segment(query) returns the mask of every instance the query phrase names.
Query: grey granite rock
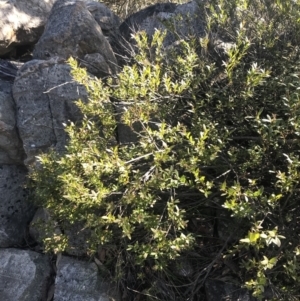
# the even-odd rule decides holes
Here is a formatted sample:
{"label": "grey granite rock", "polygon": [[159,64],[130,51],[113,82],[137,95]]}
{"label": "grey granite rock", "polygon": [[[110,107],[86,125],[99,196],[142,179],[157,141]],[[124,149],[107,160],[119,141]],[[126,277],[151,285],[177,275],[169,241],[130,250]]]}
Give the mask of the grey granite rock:
{"label": "grey granite rock", "polygon": [[48,256],[37,253],[29,250],[9,249],[0,249],[0,301],[46,301],[48,287],[50,283],[51,275],[52,271],[50,262]]}
{"label": "grey granite rock", "polygon": [[77,259],[62,256],[58,263],[58,267],[55,285],[54,301],[94,301],[103,301],[120,300],[118,293],[117,288],[110,283],[107,279],[102,279],[98,272],[98,269],[95,263],[76,260]]}

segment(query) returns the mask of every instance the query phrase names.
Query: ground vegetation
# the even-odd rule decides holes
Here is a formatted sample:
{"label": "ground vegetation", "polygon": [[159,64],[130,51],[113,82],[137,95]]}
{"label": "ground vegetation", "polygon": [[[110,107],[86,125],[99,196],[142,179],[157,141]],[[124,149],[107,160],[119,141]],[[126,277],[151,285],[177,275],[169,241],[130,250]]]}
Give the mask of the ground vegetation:
{"label": "ground vegetation", "polygon": [[[234,283],[249,290],[257,299],[280,300],[299,300],[300,211],[299,186],[300,164],[299,150],[300,134],[300,63],[299,59],[300,31],[300,2],[296,0],[233,0],[212,0],[201,4],[206,13],[207,33],[202,38],[189,37],[172,49],[163,47],[164,33],[157,32],[150,42],[143,32],[136,35],[138,50],[131,64],[124,67],[116,77],[104,81],[91,77],[71,59],[74,77],[89,91],[89,103],[77,102],[84,116],[80,123],[65,125],[70,138],[64,154],[48,153],[40,156],[40,164],[31,175],[35,190],[33,198],[38,205],[46,207],[62,229],[79,222],[89,231],[88,244],[90,257],[101,262],[104,271],[119,282],[126,300],[204,300],[204,283],[211,277]],[[51,251],[63,251],[68,242],[68,236],[48,229],[44,247]],[[119,143],[116,130],[121,123],[136,133],[137,141],[130,143]],[[215,47],[218,39],[230,46],[223,49]],[[118,110],[122,105],[125,109],[121,118]]]}

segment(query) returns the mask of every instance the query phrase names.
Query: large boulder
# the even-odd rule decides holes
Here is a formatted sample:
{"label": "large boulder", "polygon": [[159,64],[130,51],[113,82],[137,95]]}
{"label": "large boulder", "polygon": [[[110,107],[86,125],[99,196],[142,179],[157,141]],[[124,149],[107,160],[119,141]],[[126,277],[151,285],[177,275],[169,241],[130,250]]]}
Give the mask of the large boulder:
{"label": "large boulder", "polygon": [[[82,1],[72,0],[68,1],[62,0],[58,0],[52,8],[44,33],[36,45],[32,56],[36,59],[46,60],[56,56],[66,59],[72,56],[79,59],[80,62],[89,60],[85,56],[97,53],[101,55],[101,59],[106,62],[98,66],[97,73],[92,69],[90,72],[97,76],[105,76],[116,73],[117,69],[117,62],[111,47],[103,33],[101,28],[87,8],[86,3]],[[90,63],[89,61],[85,65],[89,71]]]}
{"label": "large boulder", "polygon": [[13,86],[13,95],[16,103],[17,117],[17,124],[20,136],[23,142],[23,146],[27,157],[24,162],[28,167],[35,162],[35,156],[52,148],[59,152],[63,152],[66,144],[67,138],[63,125],[71,121],[75,122],[81,119],[82,116],[74,101],[80,99],[87,102],[87,93],[84,87],[75,82],[70,73],[71,69],[69,65],[65,64],[64,60],[56,57],[47,61],[39,60],[33,60],[24,64],[18,73]]}
{"label": "large boulder", "polygon": [[9,249],[0,249],[0,301],[43,301],[47,300],[47,293],[51,278],[52,271],[50,261],[47,256],[29,250]]}
{"label": "large boulder", "polygon": [[179,5],[172,3],[159,3],[148,7],[132,15],[123,22],[120,27],[120,31],[124,39],[128,42],[132,42],[132,34],[141,31],[145,31],[150,39],[156,30],[164,31],[167,30],[167,34],[164,41],[164,46],[169,46],[180,39],[185,39],[190,36],[197,37],[202,37],[205,33],[205,25],[203,11],[201,8],[201,1],[195,0],[181,5]]}
{"label": "large boulder", "polygon": [[21,141],[19,138],[18,132],[16,126],[16,121],[15,104],[12,95],[12,81],[17,71],[17,69],[11,64],[5,61],[0,61],[0,165],[5,164],[21,164],[24,158],[24,153]]}
{"label": "large boulder", "polygon": [[24,187],[26,179],[27,170],[23,166],[3,165],[0,168],[0,239],[0,248],[16,246],[21,246],[24,242],[27,230],[27,226],[33,217],[34,211],[33,205],[27,202],[28,193]]}
{"label": "large boulder", "polygon": [[0,0],[0,56],[8,53],[14,50],[16,46],[25,45],[32,45],[37,42],[40,36],[42,35],[47,18],[55,0],[46,0],[48,1],[40,0]]}
{"label": "large boulder", "polygon": [[91,262],[79,261],[73,258],[62,256],[57,265],[57,273],[55,283],[54,301],[70,301],[68,300],[77,301],[99,301],[120,300],[117,290],[107,279],[103,279],[100,275],[96,264]]}

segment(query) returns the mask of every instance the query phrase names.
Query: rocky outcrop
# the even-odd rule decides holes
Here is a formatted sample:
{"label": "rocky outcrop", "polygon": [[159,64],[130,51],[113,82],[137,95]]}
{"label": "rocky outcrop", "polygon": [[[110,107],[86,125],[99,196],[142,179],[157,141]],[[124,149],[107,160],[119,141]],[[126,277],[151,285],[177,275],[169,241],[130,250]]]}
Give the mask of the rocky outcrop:
{"label": "rocky outcrop", "polygon": [[28,193],[24,187],[26,178],[27,171],[23,166],[7,165],[0,165],[0,248],[3,248],[23,245],[26,236],[27,226],[31,220],[35,211],[33,205],[27,201],[27,197]]}
{"label": "rocky outcrop", "polygon": [[32,45],[37,42],[42,34],[47,18],[55,0],[14,0],[9,0],[5,1],[1,0],[0,3],[0,56],[12,52],[17,47],[21,45]]}
{"label": "rocky outcrop", "polygon": [[39,253],[27,250],[9,249],[0,249],[0,265],[1,269],[0,276],[0,300],[7,301],[36,301],[47,300],[48,289],[51,280],[51,276],[53,273],[48,256],[40,254]]}
{"label": "rocky outcrop", "polygon": [[[43,34],[36,46],[32,56],[36,59],[46,60],[57,56],[66,59],[72,56],[79,59],[80,62],[87,60],[84,56],[99,53],[106,63],[92,67],[97,69],[97,76],[105,76],[116,73],[117,69],[117,62],[109,43],[103,34],[101,28],[87,8],[86,4],[81,1],[72,1],[58,0],[53,7]],[[89,71],[89,61],[85,66]]]}
{"label": "rocky outcrop", "polygon": [[81,115],[75,103],[79,99],[87,101],[87,94],[85,88],[74,81],[70,73],[70,66],[63,61],[65,60],[55,57],[47,61],[41,60],[33,60],[23,65],[19,71],[14,83],[13,90],[13,94],[16,105],[17,124],[20,136],[23,142],[23,147],[27,156],[24,163],[28,167],[35,162],[35,156],[51,147],[60,152],[64,150],[67,138],[63,124],[81,119]]}

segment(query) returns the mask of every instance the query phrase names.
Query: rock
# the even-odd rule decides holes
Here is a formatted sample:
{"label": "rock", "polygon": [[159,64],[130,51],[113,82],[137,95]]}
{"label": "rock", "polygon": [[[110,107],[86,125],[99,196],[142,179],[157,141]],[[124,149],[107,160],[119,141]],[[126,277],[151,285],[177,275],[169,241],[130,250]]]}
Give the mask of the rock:
{"label": "rock", "polygon": [[[4,65],[2,60],[0,62],[0,165],[7,164],[22,164],[24,157],[24,152],[23,148],[22,143],[19,137],[18,132],[16,125],[16,120],[15,103],[12,96],[12,84],[11,80],[15,69],[7,61]],[[3,79],[4,75],[1,72],[4,68],[7,73],[5,76],[6,80]]]}
{"label": "rock", "polygon": [[116,15],[106,6],[102,3],[92,1],[86,3],[86,6],[89,11],[100,26],[104,35],[110,40],[110,37],[115,34],[121,24],[121,22],[120,18]]}
{"label": "rock", "polygon": [[[131,35],[139,31],[146,29],[147,24],[151,21],[156,20],[157,24],[154,25],[159,27],[163,26],[160,21],[160,17],[167,16],[171,16],[174,12],[176,10],[177,4],[173,3],[158,3],[153,5],[152,5],[141,10],[133,14],[126,19],[124,21],[120,26],[120,30],[123,37],[128,41],[131,39]],[[154,28],[149,28],[150,30],[154,30]],[[146,30],[147,33],[151,33],[149,32]]]}
{"label": "rock", "polygon": [[16,103],[17,117],[17,123],[20,136],[23,142],[23,146],[27,157],[23,163],[28,167],[36,161],[35,156],[42,152],[47,151],[51,147],[59,152],[63,152],[66,144],[67,138],[63,124],[68,122],[69,120],[75,122],[81,119],[82,116],[74,101],[80,99],[87,102],[87,93],[84,87],[75,82],[70,74],[70,66],[64,63],[64,60],[57,58],[53,58],[47,61],[39,60],[33,60],[24,64],[19,71],[14,83],[13,90],[13,95]]}
{"label": "rock", "polygon": [[23,244],[28,224],[32,218],[34,213],[34,209],[33,205],[27,202],[27,191],[22,187],[25,183],[25,179],[27,171],[24,167],[12,165],[2,165],[0,168],[0,241],[0,248],[19,246]]}
{"label": "rock", "polygon": [[[125,125],[122,119],[122,115],[128,110],[129,110],[131,106],[139,106],[143,105],[142,103],[138,104],[136,104],[129,102],[114,102],[113,105],[116,113],[117,125],[117,140],[119,144],[126,144],[137,143],[139,140],[140,134],[143,130],[143,126],[141,122],[139,121],[134,121],[131,126]],[[158,130],[156,123],[160,121],[152,115],[151,122],[148,123],[152,130]]]}
{"label": "rock", "polygon": [[64,233],[68,238],[68,246],[65,250],[66,254],[79,257],[80,256],[87,256],[88,252],[88,240],[91,236],[91,230],[86,228],[85,227],[85,223],[78,222],[74,224],[70,224],[64,223],[65,225],[64,229]]}
{"label": "rock", "polygon": [[109,43],[103,34],[101,28],[87,8],[85,2],[74,0],[67,1],[63,0],[58,0],[52,8],[44,33],[35,47],[33,54],[33,58],[46,60],[56,56],[67,59],[71,56],[79,59],[79,61],[83,60],[85,55],[99,53],[104,59],[107,65],[105,72],[106,75],[117,73],[117,62],[111,47]]}
{"label": "rock", "polygon": [[81,67],[83,68],[85,67],[89,72],[90,73],[98,77],[99,77],[103,78],[112,73],[112,71],[105,58],[99,53],[93,53],[91,54],[86,54],[81,62]]}
{"label": "rock", "polygon": [[183,257],[179,257],[173,262],[172,267],[172,272],[177,275],[181,277],[191,277],[195,272],[195,266],[189,258]]}
{"label": "rock", "polygon": [[1,268],[0,279],[0,301],[42,301],[46,300],[48,285],[49,287],[52,271],[50,262],[47,256],[29,250],[9,249],[0,249],[0,264]]}
{"label": "rock", "polygon": [[[19,70],[22,66],[23,66],[24,62],[13,60],[4,60],[10,63],[9,64],[13,65],[15,69]],[[17,73],[16,71],[14,78],[15,78]]]}
{"label": "rock", "polygon": [[120,64],[118,54],[122,53],[122,48],[120,43],[121,37],[119,29],[121,22],[120,18],[116,15],[108,8],[102,3],[97,2],[93,1],[87,1],[86,5],[88,9],[93,16],[96,21],[100,26],[104,35],[107,39],[114,52],[115,55],[118,60],[118,64]]}
{"label": "rock", "polygon": [[34,215],[34,216],[29,226],[29,233],[32,239],[40,245],[35,249],[42,250],[43,248],[43,240],[46,236],[47,238],[46,228],[58,235],[62,234],[58,226],[58,223],[51,218],[50,214],[47,209],[43,208],[38,208]]}
{"label": "rock", "polygon": [[47,209],[42,208],[38,208],[34,215],[34,216],[29,226],[29,233],[32,238],[37,242],[41,244],[42,244],[42,239],[45,235],[44,227],[46,223],[47,223],[51,220],[50,215]]}
{"label": "rock", "polygon": [[80,261],[68,257],[62,256],[58,263],[58,269],[55,284],[54,301],[82,301],[80,300],[89,301],[101,301],[120,300],[117,290],[113,285],[106,280],[102,279],[98,273],[98,269],[95,263]]}
{"label": "rock", "polygon": [[134,122],[133,127],[133,128],[130,127],[122,122],[122,116],[124,113],[132,104],[130,103],[119,102],[114,104],[115,109],[118,123],[117,128],[117,137],[118,143],[123,144],[137,143],[139,139],[138,136],[138,132],[142,131],[142,125],[138,122]]}
{"label": "rock", "polygon": [[152,37],[157,29],[161,31],[167,30],[167,34],[164,40],[164,46],[169,46],[178,40],[182,39],[186,39],[190,36],[199,37],[204,36],[205,32],[205,26],[203,14],[198,0],[195,0],[181,5],[177,5],[173,3],[159,3],[148,7],[132,15],[123,22],[120,27],[120,31],[125,40],[132,42],[131,38],[133,33],[141,31],[145,31],[150,38]]}
{"label": "rock", "polygon": [[40,36],[42,35],[47,18],[55,0],[42,1],[38,0],[5,0],[7,1],[0,0],[0,55],[4,55],[11,52],[19,45],[31,45],[37,42]]}
{"label": "rock", "polygon": [[256,299],[252,297],[250,293],[246,289],[242,289],[236,285],[218,280],[212,279],[210,279],[205,282],[206,301],[211,301],[229,300],[236,301],[236,300],[243,301],[252,301],[256,300]]}
{"label": "rock", "polygon": [[[79,257],[82,256],[87,256],[88,252],[88,245],[87,240],[91,235],[90,230],[85,228],[83,223],[78,222],[75,224],[71,224],[64,221],[63,224],[58,224],[50,215],[49,211],[44,208],[38,208],[30,224],[29,229],[29,233],[32,239],[39,244],[36,250],[43,250],[43,239],[54,233],[58,235],[62,234],[62,229],[64,234],[68,237],[68,246],[65,251],[66,254]],[[49,233],[45,232],[49,230]]]}
{"label": "rock", "polygon": [[2,80],[14,82],[13,81],[17,73],[18,68],[14,65],[8,61],[6,60],[0,59],[0,79]]}

